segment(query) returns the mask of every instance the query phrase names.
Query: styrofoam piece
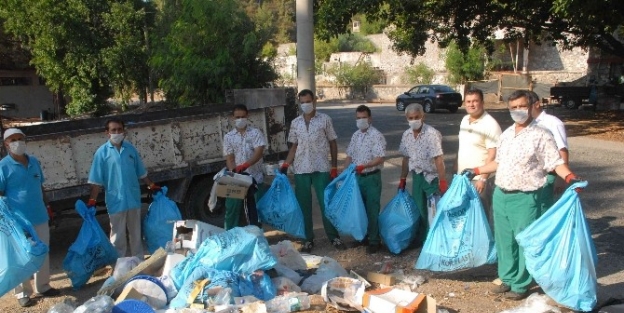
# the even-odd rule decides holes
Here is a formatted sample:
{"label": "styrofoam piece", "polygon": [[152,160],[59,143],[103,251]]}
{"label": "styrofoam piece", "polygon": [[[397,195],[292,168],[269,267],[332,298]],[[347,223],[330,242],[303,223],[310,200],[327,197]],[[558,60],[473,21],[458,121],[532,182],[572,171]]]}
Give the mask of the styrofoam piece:
{"label": "styrofoam piece", "polygon": [[152,308],[156,309],[160,309],[166,306],[168,302],[167,292],[166,289],[160,281],[156,278],[152,276],[146,275],[137,275],[127,282],[124,288],[129,286],[133,288],[140,293],[146,296],[146,301]]}

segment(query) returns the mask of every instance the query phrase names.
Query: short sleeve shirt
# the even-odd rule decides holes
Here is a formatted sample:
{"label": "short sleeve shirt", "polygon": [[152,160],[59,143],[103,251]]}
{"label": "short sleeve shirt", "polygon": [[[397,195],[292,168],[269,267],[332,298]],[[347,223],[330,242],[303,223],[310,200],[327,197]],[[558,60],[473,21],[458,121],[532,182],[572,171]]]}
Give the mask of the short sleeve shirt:
{"label": "short sleeve shirt", "polygon": [[409,170],[418,174],[423,173],[425,180],[429,183],[438,176],[434,160],[435,157],[443,155],[442,144],[442,136],[440,132],[427,124],[423,124],[421,131],[415,139],[414,137],[413,130],[409,129],[403,133],[400,145],[399,150],[404,156],[409,157]]}
{"label": "short sleeve shirt", "polygon": [[538,190],[546,183],[546,177],[548,172],[552,171],[558,166],[564,163],[558,152],[553,136],[546,130],[539,126],[534,121],[516,135],[515,130],[515,124],[506,129],[500,137],[500,145],[497,150],[496,161],[498,165],[495,181],[496,186],[504,190],[511,191],[522,191],[526,192]]}
{"label": "short sleeve shirt", "polygon": [[[501,133],[501,128],[495,119],[485,111],[482,116],[470,123],[470,116],[466,115],[461,121],[459,134],[458,138],[459,144],[457,163],[458,163],[458,175],[464,169],[478,167],[484,165],[488,156],[488,149],[497,148],[499,144],[499,140]],[[479,179],[478,175],[475,179]]]}
{"label": "short sleeve shirt", "polygon": [[10,210],[21,213],[31,224],[36,225],[45,223],[49,220],[43,197],[42,185],[45,180],[39,161],[35,157],[28,155],[28,167],[14,160],[9,154],[0,161],[0,189],[6,198],[6,202]]}
{"label": "short sleeve shirt", "polygon": [[539,126],[543,127],[549,131],[553,136],[555,140],[558,150],[564,149],[568,149],[567,140],[567,136],[564,124],[560,119],[543,111],[535,120]]}
{"label": "short sleeve shirt", "polygon": [[109,141],[99,147],[94,156],[88,179],[88,183],[98,185],[104,187],[106,205],[109,214],[114,214],[134,209],[139,209],[141,206],[140,196],[141,198],[139,179],[143,178],[147,176],[147,172],[136,148],[125,140],[122,142],[121,149],[117,150]]}
{"label": "short sleeve shirt", "polygon": [[334,130],[331,118],[327,115],[317,111],[307,126],[303,116],[299,116],[292,121],[288,139],[290,143],[297,144],[296,154],[293,163],[293,169],[295,174],[301,174],[317,172],[329,172],[331,165],[329,159],[330,149],[329,142],[338,138]]}
{"label": "short sleeve shirt", "polygon": [[[267,146],[264,134],[258,129],[247,125],[246,131],[242,133],[235,129],[227,133],[224,138],[224,155],[234,155],[235,163],[237,166],[243,164],[253,156],[255,148]],[[263,159],[261,158],[260,160],[246,170],[256,181],[258,183],[263,183]]]}
{"label": "short sleeve shirt", "polygon": [[[366,164],[379,157],[385,157],[386,145],[386,140],[382,133],[372,126],[371,126],[365,131],[357,130],[352,136],[351,140],[345,154],[352,159],[352,163],[357,165]],[[364,169],[364,173],[378,170],[383,168],[383,163],[377,166]]]}

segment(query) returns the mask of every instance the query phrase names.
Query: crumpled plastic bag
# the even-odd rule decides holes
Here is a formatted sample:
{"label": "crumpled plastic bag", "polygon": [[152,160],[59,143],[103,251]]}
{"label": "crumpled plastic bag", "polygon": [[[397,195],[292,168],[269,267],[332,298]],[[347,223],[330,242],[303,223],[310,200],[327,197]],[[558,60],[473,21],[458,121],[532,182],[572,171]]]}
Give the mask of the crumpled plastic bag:
{"label": "crumpled plastic bag", "polygon": [[275,286],[278,295],[282,295],[286,293],[293,292],[301,292],[301,288],[299,286],[289,279],[285,277],[277,277],[271,279],[274,286]]}
{"label": "crumpled plastic bag", "polygon": [[348,277],[349,275],[343,267],[335,260],[329,257],[323,257],[319,267],[316,272],[316,273],[305,279],[301,285],[301,290],[310,294],[316,294],[320,292],[322,287],[325,282],[333,278],[338,277]]}
{"label": "crumpled plastic bag", "polygon": [[88,300],[82,305],[77,308],[74,313],[111,313],[114,306],[114,301],[111,297],[104,295],[99,295],[94,297],[93,297]]}
{"label": "crumpled plastic bag", "polygon": [[115,265],[114,270],[112,275],[113,279],[118,280],[137,266],[143,261],[135,256],[131,257],[126,257],[118,258]]}
{"label": "crumpled plastic bag", "polygon": [[545,295],[541,295],[537,293],[533,293],[526,299],[524,301],[521,305],[514,308],[502,311],[501,313],[546,313],[550,312],[559,313],[560,311],[558,308],[547,303],[551,300]]}
{"label": "crumpled plastic bag", "polygon": [[359,280],[347,277],[338,277],[329,280],[323,284],[321,294],[326,303],[340,310],[349,311],[363,311],[362,305],[362,300],[365,290],[365,284]]}
{"label": "crumpled plastic bag", "polygon": [[307,265],[305,261],[301,255],[294,247],[291,241],[285,240],[270,246],[271,252],[277,257],[278,263],[283,265],[295,271],[299,270],[303,270],[307,269]]}

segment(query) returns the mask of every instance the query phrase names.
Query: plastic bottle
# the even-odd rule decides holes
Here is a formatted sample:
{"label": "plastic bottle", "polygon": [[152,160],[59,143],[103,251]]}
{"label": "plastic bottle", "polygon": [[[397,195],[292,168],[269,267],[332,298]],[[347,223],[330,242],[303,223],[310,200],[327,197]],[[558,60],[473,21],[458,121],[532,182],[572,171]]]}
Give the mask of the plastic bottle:
{"label": "plastic bottle", "polygon": [[111,313],[114,305],[115,305],[113,299],[108,296],[103,295],[99,295],[90,299],[76,309],[73,313]]}
{"label": "plastic bottle", "polygon": [[276,297],[269,301],[265,302],[268,313],[286,313],[295,312],[308,309],[310,308],[310,300],[308,294],[304,293],[290,293],[285,295]]}
{"label": "plastic bottle", "polygon": [[66,303],[61,302],[63,303],[58,303],[51,307],[47,312],[48,313],[70,313],[74,312],[75,308],[72,306]]}

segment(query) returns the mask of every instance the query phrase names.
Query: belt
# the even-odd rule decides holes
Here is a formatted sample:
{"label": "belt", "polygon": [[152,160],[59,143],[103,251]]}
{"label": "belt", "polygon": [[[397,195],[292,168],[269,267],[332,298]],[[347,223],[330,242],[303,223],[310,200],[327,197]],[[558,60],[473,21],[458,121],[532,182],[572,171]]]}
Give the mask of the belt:
{"label": "belt", "polygon": [[555,175],[556,177],[557,173],[554,171],[550,171],[552,172],[548,172],[548,175]]}
{"label": "belt", "polygon": [[506,194],[510,194],[521,193],[524,191],[518,190],[507,190],[499,188],[500,191]]}
{"label": "belt", "polygon": [[368,172],[360,174],[357,174],[361,177],[364,177],[370,175],[379,173],[380,171],[381,170],[378,169]]}

